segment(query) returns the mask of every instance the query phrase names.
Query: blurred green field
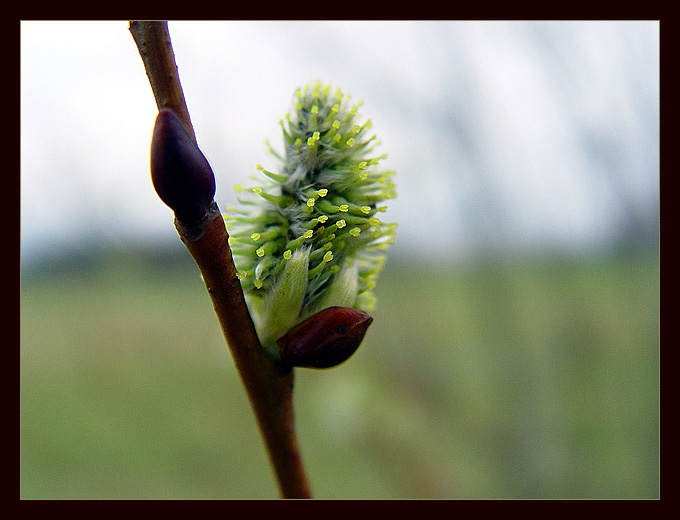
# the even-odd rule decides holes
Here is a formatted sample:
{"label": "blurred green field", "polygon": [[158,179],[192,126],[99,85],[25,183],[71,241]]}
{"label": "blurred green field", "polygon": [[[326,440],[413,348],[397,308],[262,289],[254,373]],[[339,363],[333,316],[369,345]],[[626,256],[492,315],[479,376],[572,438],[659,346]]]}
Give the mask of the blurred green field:
{"label": "blurred green field", "polygon": [[[657,252],[608,259],[485,262],[466,267],[406,265],[390,259],[377,288],[378,304],[374,321],[360,350],[344,365],[325,371],[296,371],[296,413],[301,446],[316,499],[469,498],[659,498],[659,272]],[[77,265],[57,265],[48,272],[23,273],[21,285],[20,431],[20,494],[23,499],[267,499],[279,496],[253,416],[196,269],[185,252],[179,261],[162,262],[149,256],[118,253]]]}

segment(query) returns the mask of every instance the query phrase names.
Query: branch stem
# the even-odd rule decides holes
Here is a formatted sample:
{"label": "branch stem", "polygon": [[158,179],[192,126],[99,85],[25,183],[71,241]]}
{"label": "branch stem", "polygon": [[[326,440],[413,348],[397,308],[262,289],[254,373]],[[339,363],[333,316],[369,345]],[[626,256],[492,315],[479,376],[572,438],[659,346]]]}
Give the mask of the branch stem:
{"label": "branch stem", "polygon": [[176,220],[176,227],[182,240],[199,267],[223,332],[255,413],[279,482],[282,494],[286,498],[309,498],[311,494],[302,463],[294,426],[293,395],[294,370],[282,371],[266,354],[260,343],[246,305],[228,244],[228,234],[217,204],[213,203],[207,219],[203,222],[200,237],[195,238],[196,229],[187,230]]}
{"label": "branch stem", "polygon": [[[206,217],[199,223],[186,228],[176,217],[175,226],[181,239],[199,267],[236,367],[242,380],[255,414],[277,478],[281,494],[285,498],[311,498],[311,493],[302,462],[294,426],[293,389],[294,372],[276,365],[261,346],[245,301],[228,242],[229,236],[218,206],[213,199]],[[181,86],[166,22],[130,21],[130,30],[139,50],[159,109],[169,107],[177,113],[195,140],[195,136]]]}
{"label": "branch stem", "polygon": [[151,21],[130,21],[129,29],[140,53],[156,102],[158,109],[166,107],[173,109],[185,125],[195,141],[195,135],[182,89],[168,28],[167,22]]}

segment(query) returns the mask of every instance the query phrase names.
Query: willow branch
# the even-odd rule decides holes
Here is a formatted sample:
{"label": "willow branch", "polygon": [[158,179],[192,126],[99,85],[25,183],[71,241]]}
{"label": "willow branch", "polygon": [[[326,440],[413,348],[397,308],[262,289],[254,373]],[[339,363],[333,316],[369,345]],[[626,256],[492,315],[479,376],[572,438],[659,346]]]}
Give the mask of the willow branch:
{"label": "willow branch", "polygon": [[[181,213],[173,206],[176,197],[181,197],[183,185],[178,187],[178,182],[189,182],[189,189],[204,190],[206,183],[173,174],[159,180],[165,191],[159,189],[155,178],[154,183],[162,199],[175,210],[175,225],[181,239],[198,265],[232,356],[253,408],[284,498],[309,498],[311,494],[300,455],[294,424],[293,401],[293,369],[283,370],[272,361],[261,346],[245,301],[228,242],[229,236],[217,205],[213,199],[206,206],[200,219],[183,220],[183,215],[196,215],[196,208],[192,206]],[[196,141],[180,82],[166,22],[151,22],[131,21],[130,29],[143,61],[159,110],[159,118],[166,122],[164,127],[172,127],[173,117],[167,114],[168,109],[181,120],[194,143]],[[187,147],[180,138],[178,147]]]}
{"label": "willow branch", "polygon": [[280,370],[265,353],[261,346],[247,308],[228,244],[228,236],[223,219],[217,207],[214,203],[199,240],[192,240],[195,230],[183,228],[181,224],[176,225],[180,236],[199,267],[230,350],[255,412],[277,476],[282,494],[285,498],[307,498],[311,496],[301,459],[295,432],[292,396],[293,390],[293,370],[280,374]]}
{"label": "willow branch", "polygon": [[129,28],[140,54],[159,110],[163,108],[171,108],[182,120],[195,141],[195,135],[182,89],[168,28],[167,22],[160,22],[130,21]]}

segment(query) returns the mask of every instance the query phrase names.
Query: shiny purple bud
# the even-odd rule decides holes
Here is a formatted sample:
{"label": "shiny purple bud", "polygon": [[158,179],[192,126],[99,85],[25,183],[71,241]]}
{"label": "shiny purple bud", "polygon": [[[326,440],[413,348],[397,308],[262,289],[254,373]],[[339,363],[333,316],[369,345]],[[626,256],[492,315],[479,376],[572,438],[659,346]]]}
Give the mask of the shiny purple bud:
{"label": "shiny purple bud", "polygon": [[154,128],[151,149],[151,174],[154,187],[161,200],[173,210],[178,220],[185,225],[195,224],[204,218],[214,197],[216,188],[214,174],[207,160],[179,118],[171,109],[164,108],[159,111]]}

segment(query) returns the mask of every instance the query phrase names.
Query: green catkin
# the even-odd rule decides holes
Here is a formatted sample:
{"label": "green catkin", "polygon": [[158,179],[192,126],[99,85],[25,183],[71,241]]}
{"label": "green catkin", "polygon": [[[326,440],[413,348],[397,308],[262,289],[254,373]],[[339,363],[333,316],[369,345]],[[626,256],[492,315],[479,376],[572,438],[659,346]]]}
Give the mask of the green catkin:
{"label": "green catkin", "polygon": [[361,103],[351,106],[350,97],[319,82],[299,89],[294,94],[292,111],[280,122],[285,150],[280,155],[266,142],[269,152],[282,163],[276,172],[257,165],[263,176],[262,183],[250,189],[236,187],[241,206],[225,215],[236,266],[260,339],[265,347],[272,347],[278,338],[307,317],[327,307],[335,305],[371,311],[376,301],[372,290],[384,260],[384,250],[394,241],[396,225],[383,222],[376,214],[386,211],[379,203],[397,196],[392,171],[379,169],[379,163],[386,155],[372,156],[377,137],[367,135],[372,125],[371,120],[361,123],[358,112]]}

